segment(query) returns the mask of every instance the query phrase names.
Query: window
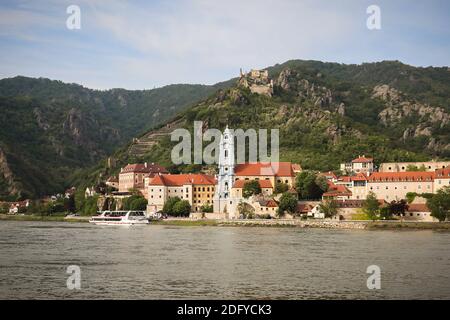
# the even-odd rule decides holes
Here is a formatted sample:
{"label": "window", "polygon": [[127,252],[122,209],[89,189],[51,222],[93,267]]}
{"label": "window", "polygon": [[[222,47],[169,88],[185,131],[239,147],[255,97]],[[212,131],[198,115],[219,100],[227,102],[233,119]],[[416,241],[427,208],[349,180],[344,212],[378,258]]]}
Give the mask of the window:
{"label": "window", "polygon": [[225,150],[225,158],[229,157],[228,156],[228,150]]}

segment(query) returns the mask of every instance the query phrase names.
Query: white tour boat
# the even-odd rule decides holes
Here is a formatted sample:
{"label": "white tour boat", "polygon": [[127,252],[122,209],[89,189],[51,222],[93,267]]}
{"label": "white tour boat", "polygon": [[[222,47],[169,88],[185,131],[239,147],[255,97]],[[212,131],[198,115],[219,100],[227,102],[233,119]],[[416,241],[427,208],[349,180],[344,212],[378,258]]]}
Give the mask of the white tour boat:
{"label": "white tour boat", "polygon": [[88,222],[98,225],[142,225],[149,224],[149,220],[143,211],[103,211],[100,215],[92,217]]}

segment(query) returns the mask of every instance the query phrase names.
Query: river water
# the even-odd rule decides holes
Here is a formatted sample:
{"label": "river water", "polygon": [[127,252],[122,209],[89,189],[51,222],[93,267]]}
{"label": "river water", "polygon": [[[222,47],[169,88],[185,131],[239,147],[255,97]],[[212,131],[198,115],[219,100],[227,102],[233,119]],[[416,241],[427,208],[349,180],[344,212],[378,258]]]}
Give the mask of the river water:
{"label": "river water", "polygon": [[[450,233],[431,231],[394,231],[332,230],[289,228],[140,226],[136,227],[101,227],[80,223],[30,222],[1,221],[0,226],[0,299],[53,299],[57,298],[88,299],[285,299],[450,299]],[[369,265],[378,265],[381,271],[381,290],[369,290],[366,283],[368,276],[366,270]],[[81,289],[69,290],[65,282],[69,276],[66,272],[69,265],[78,265],[81,271]]]}

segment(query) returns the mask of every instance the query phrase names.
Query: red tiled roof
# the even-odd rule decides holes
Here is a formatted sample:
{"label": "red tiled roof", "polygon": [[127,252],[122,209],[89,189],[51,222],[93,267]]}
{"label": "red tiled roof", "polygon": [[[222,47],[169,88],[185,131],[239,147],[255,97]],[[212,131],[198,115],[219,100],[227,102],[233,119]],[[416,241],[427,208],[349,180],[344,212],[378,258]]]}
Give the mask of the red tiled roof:
{"label": "red tiled roof", "polygon": [[407,211],[410,212],[431,212],[431,211],[425,203],[421,204],[420,203],[416,204],[412,203],[414,204],[409,204],[408,207]]}
{"label": "red tiled roof", "polygon": [[368,178],[368,182],[380,182],[401,181],[406,181],[404,182],[413,181],[434,181],[435,172],[376,172],[371,174]]}
{"label": "red tiled roof", "polygon": [[368,163],[373,162],[373,158],[368,158],[364,156],[360,157],[359,157],[353,160],[352,159],[352,163]]}
{"label": "red tiled roof", "polygon": [[276,201],[272,199],[270,201],[269,199],[265,205],[265,207],[278,207],[278,205]]}
{"label": "red tiled roof", "polygon": [[328,179],[337,179],[337,177],[334,172],[330,171],[328,172],[323,172],[318,174],[321,176],[323,176],[327,178]]}
{"label": "red tiled roof", "polygon": [[201,174],[181,174],[177,175],[164,174],[160,175],[156,175],[150,182],[149,185],[177,186],[190,185],[215,185],[216,183],[214,176]]}
{"label": "red tiled roof", "polygon": [[307,213],[311,211],[314,207],[314,206],[310,204],[300,203],[298,204],[297,205],[296,212],[301,213]]}
{"label": "red tiled roof", "polygon": [[340,181],[344,182],[361,181],[365,181],[367,180],[367,176],[363,173],[359,173],[353,176],[341,176],[337,179]]}
{"label": "red tiled roof", "polygon": [[139,172],[140,173],[168,173],[168,171],[163,167],[156,164],[143,164],[137,163],[139,164],[129,164],[123,168],[122,167],[121,173]]}
{"label": "red tiled roof", "polygon": [[438,179],[450,179],[450,166],[447,167],[443,169],[439,169],[435,171],[435,178]]}
{"label": "red tiled roof", "polygon": [[352,194],[353,193],[349,190],[343,185],[339,185],[329,184],[329,190],[325,193],[322,195],[325,197],[344,196],[351,196]]}
{"label": "red tiled roof", "polygon": [[[257,180],[261,188],[273,188],[270,180]],[[250,180],[238,180],[234,182],[233,188],[243,188],[246,182],[252,181]]]}
{"label": "red tiled roof", "polygon": [[272,163],[245,163],[236,165],[235,170],[235,175],[238,176],[279,176],[288,177],[286,176],[293,177],[294,175],[293,168],[291,162],[274,162]]}

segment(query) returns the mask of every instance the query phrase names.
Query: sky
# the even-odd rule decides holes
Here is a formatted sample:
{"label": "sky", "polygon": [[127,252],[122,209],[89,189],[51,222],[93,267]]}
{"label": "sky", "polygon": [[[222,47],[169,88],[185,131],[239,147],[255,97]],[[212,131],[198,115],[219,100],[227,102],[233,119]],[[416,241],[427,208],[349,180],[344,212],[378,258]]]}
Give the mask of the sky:
{"label": "sky", "polygon": [[[247,71],[253,68],[263,68],[292,59],[316,60],[349,64],[389,60],[398,60],[414,66],[450,66],[450,1],[446,0],[254,0],[137,0],[133,1],[101,0],[0,0],[0,78],[18,76],[43,77],[71,83],[78,83],[93,89],[125,88],[130,89],[149,89],[175,83],[189,83],[212,84],[238,76],[240,68]],[[371,30],[366,26],[369,15],[366,8],[376,4],[380,9],[380,29]],[[69,29],[66,22],[72,15],[66,10],[71,4],[80,7],[80,29]]]}

